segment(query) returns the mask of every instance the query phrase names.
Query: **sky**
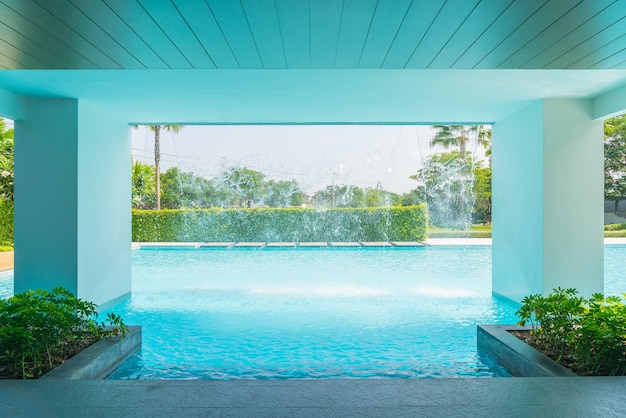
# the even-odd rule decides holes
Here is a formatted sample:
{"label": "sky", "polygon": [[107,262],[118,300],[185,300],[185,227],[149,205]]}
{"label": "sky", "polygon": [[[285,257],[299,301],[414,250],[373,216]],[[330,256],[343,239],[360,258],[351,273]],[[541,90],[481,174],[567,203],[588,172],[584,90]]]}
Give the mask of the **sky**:
{"label": "sky", "polygon": [[[416,181],[409,178],[417,172],[427,158],[434,153],[446,151],[440,147],[430,148],[430,142],[435,132],[430,126],[411,125],[207,125],[201,126],[187,125],[179,133],[161,132],[161,160],[162,172],[175,165],[181,170],[194,173],[209,179],[219,176],[231,167],[245,167],[265,173],[267,179],[282,180],[297,180],[306,193],[311,194],[330,185],[352,185],[362,187],[375,187],[379,184],[382,189],[402,194],[410,191],[417,186]],[[154,165],[154,133],[142,126],[132,130],[132,153],[134,159]]]}

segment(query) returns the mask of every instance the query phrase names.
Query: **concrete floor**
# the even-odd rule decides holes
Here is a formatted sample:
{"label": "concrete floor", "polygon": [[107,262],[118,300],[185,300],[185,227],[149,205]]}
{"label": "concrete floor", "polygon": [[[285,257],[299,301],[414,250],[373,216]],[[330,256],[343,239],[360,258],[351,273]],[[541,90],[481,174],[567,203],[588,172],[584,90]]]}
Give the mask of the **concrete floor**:
{"label": "concrete floor", "polygon": [[54,381],[0,381],[0,417],[203,417],[207,416],[246,417],[516,417],[626,417],[626,378],[575,378],[426,379],[398,380],[319,380],[285,381],[81,381],[74,380]]}

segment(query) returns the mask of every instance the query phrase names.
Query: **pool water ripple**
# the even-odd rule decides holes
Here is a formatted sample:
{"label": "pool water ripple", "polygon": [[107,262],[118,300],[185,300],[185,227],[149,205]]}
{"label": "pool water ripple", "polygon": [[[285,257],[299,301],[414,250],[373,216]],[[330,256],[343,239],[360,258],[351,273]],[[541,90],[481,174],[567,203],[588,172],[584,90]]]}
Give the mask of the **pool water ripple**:
{"label": "pool water ripple", "polygon": [[127,323],[141,323],[144,331],[144,348],[110,378],[117,379],[295,379],[385,377],[407,378],[453,376],[493,377],[501,374],[482,363],[476,353],[475,327],[477,323],[512,322],[515,305],[491,298],[490,247],[462,248],[377,249],[379,250],[234,250],[141,250],[133,253],[133,299],[111,309],[123,313]]}

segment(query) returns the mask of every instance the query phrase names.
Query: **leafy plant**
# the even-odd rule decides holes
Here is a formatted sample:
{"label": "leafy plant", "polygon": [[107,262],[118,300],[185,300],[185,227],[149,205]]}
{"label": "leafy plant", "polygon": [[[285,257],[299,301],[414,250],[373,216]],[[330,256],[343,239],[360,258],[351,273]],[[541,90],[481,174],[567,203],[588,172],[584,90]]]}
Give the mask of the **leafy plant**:
{"label": "leafy plant", "polygon": [[522,300],[522,307],[517,311],[520,325],[531,324],[531,343],[559,362],[566,365],[580,374],[593,375],[626,375],[626,306],[618,296],[605,297],[598,293],[587,299],[580,297],[575,289],[564,289],[558,288],[546,297],[539,294],[529,295]]}
{"label": "leafy plant", "polygon": [[61,287],[56,287],[51,292],[39,289],[20,293],[7,300],[0,300],[0,378],[37,378],[80,351],[103,337],[126,334],[127,328],[119,315],[109,313],[105,322],[97,323],[97,304],[76,298],[71,292]]}

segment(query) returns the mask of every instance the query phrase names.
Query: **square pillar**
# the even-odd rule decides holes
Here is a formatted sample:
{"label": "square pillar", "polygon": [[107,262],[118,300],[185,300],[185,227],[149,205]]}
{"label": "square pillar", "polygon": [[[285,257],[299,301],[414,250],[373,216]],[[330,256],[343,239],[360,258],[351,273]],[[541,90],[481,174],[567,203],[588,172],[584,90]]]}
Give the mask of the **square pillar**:
{"label": "square pillar", "polygon": [[591,120],[591,102],[587,100],[550,99],[538,101],[495,123],[493,127],[492,161],[493,179],[493,292],[517,301],[532,293],[549,294],[555,287],[576,288],[585,298],[596,292],[603,292],[603,122]]}
{"label": "square pillar", "polygon": [[129,128],[127,124],[111,116],[106,109],[72,99],[28,99],[26,106],[26,119],[15,123],[15,293],[36,288],[50,289],[56,286],[64,286],[81,298],[101,304],[128,294],[131,288],[130,244],[131,240],[130,183],[131,158]]}

